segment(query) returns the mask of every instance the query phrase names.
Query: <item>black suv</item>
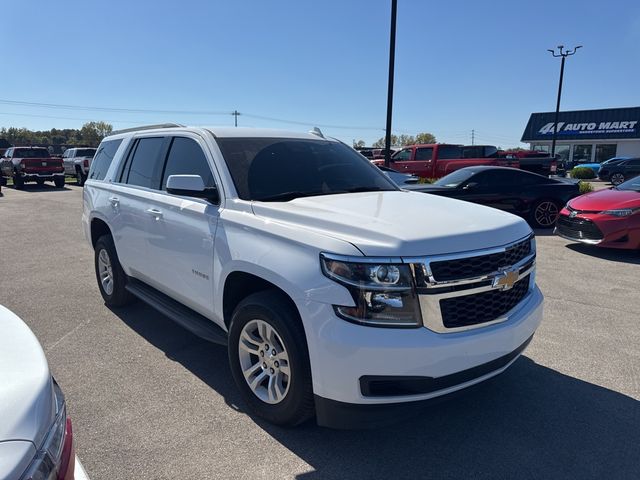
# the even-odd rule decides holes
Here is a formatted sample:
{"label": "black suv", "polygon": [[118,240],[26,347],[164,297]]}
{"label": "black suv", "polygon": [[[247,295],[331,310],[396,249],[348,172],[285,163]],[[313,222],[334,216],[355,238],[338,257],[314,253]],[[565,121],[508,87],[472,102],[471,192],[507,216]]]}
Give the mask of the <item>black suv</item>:
{"label": "black suv", "polygon": [[602,180],[609,181],[614,185],[618,185],[629,179],[640,175],[640,158],[631,158],[619,162],[615,164],[608,164],[601,167],[598,173],[598,177]]}

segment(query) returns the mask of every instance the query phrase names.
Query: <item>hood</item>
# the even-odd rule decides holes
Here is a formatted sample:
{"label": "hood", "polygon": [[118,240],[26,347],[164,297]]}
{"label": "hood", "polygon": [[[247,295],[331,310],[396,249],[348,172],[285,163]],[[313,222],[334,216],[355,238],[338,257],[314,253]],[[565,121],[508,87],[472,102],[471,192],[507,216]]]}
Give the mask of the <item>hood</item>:
{"label": "hood", "polygon": [[503,245],[527,236],[532,231],[523,219],[495,209],[448,198],[407,191],[387,191],[329,195],[299,198],[288,202],[253,202],[253,210],[256,215],[270,220],[294,225],[349,242],[358,248],[365,256],[418,256],[460,252]]}
{"label": "hood", "polygon": [[5,479],[17,479],[24,473],[36,453],[33,443],[25,441],[5,441],[0,443],[0,478]]}
{"label": "hood", "polygon": [[601,211],[610,209],[627,208],[635,208],[640,207],[640,193],[635,191],[623,190],[606,189],[589,193],[573,199],[567,204],[575,210],[590,211]]}
{"label": "hood", "polygon": [[52,423],[55,416],[55,411],[52,380],[44,353],[36,337],[22,320],[5,307],[0,306],[0,376],[0,436],[0,442],[8,440],[18,440],[29,441],[39,445]]}

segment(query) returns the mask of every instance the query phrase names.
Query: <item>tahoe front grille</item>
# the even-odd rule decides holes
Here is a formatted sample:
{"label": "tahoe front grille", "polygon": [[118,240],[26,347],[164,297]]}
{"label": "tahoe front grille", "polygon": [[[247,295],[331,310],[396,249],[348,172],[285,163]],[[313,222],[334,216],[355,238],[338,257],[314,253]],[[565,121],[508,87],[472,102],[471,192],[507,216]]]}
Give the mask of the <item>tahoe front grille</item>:
{"label": "tahoe front grille", "polygon": [[504,252],[443,261],[435,261],[430,263],[431,271],[433,276],[436,281],[447,281],[478,277],[495,272],[502,268],[516,264],[531,253],[531,239],[526,239],[507,248]]}
{"label": "tahoe front grille", "polygon": [[604,238],[603,234],[597,226],[591,220],[577,217],[572,218],[566,215],[562,215],[558,217],[557,228],[560,234],[571,238],[587,240],[600,240]]}
{"label": "tahoe front grille", "polygon": [[510,290],[492,290],[476,294],[447,298],[440,300],[440,306],[443,324],[447,328],[455,328],[481,324],[493,321],[506,314],[525,298],[529,289],[529,274],[515,283]]}

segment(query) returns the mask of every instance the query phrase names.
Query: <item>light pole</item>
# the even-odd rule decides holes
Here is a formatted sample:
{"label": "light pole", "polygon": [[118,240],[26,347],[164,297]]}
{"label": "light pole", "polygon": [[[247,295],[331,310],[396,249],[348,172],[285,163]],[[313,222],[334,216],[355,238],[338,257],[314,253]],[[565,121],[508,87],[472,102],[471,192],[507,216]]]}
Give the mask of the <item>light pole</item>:
{"label": "light pole", "polygon": [[385,138],[385,158],[384,163],[388,168],[390,161],[391,136],[392,118],[393,90],[394,80],[395,45],[396,29],[397,0],[392,0],[391,11],[390,45],[389,58],[388,94],[387,103],[386,135]]}
{"label": "light pole", "polygon": [[582,48],[582,46],[578,46],[571,50],[564,50],[564,45],[559,45],[557,54],[555,50],[549,49],[548,50],[552,55],[554,57],[561,57],[561,65],[557,99],[553,129],[552,134],[552,140],[551,157],[555,157],[555,151],[558,126],[558,121],[561,98],[563,80],[564,68],[566,57],[576,54],[577,49]]}

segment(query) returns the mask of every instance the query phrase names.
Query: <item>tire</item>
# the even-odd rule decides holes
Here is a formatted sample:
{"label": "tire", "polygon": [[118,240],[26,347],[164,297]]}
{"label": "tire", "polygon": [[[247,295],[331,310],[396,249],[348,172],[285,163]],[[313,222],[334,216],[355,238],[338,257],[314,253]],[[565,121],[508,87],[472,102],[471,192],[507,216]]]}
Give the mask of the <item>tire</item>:
{"label": "tire", "polygon": [[548,199],[542,199],[535,202],[531,211],[530,222],[534,228],[552,228],[555,224],[559,214],[561,207],[556,201]]}
{"label": "tire", "polygon": [[625,181],[625,175],[622,173],[615,173],[610,176],[610,180],[611,184],[615,186],[619,185]]}
{"label": "tire", "polygon": [[63,175],[59,175],[54,177],[54,184],[56,188],[64,188],[65,184],[65,178]]}
{"label": "tire", "polygon": [[127,277],[122,268],[119,262],[113,239],[110,235],[104,235],[98,239],[95,246],[94,253],[94,262],[96,277],[100,292],[106,305],[110,307],[120,307],[132,303],[135,299],[125,288],[127,281]]}
{"label": "tire", "polygon": [[78,167],[76,170],[76,177],[77,185],[79,186],[83,186],[86,180],[86,177]]}
{"label": "tire", "polygon": [[21,177],[17,175],[14,175],[13,178],[13,184],[14,188],[19,190],[24,188],[24,179]]}
{"label": "tire", "polygon": [[[274,424],[282,426],[294,426],[302,423],[314,415],[314,407],[310,365],[305,334],[297,312],[280,292],[273,290],[267,290],[250,295],[239,303],[233,314],[229,331],[229,343],[228,354],[232,375],[244,400],[257,415]],[[250,387],[249,380],[258,380],[254,388]],[[244,370],[249,372],[249,379],[245,378]],[[240,348],[241,343],[248,348]],[[269,334],[268,327],[273,333]]]}

